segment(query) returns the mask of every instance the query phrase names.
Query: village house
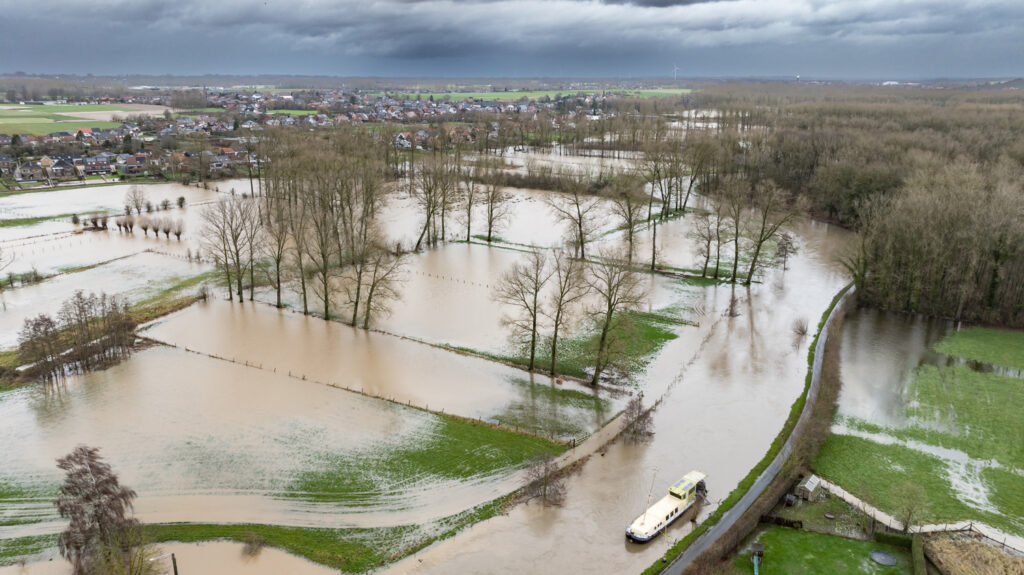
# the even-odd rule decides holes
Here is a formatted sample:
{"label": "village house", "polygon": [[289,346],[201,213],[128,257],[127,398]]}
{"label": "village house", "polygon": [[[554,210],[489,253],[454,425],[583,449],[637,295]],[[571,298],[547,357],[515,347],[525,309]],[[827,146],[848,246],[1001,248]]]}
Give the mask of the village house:
{"label": "village house", "polygon": [[4,173],[4,174],[12,172],[16,164],[13,157],[8,154],[0,154],[0,173]]}
{"label": "village house", "polygon": [[45,173],[43,168],[37,162],[26,162],[16,167],[14,173],[15,179],[19,181],[34,181],[43,179]]}

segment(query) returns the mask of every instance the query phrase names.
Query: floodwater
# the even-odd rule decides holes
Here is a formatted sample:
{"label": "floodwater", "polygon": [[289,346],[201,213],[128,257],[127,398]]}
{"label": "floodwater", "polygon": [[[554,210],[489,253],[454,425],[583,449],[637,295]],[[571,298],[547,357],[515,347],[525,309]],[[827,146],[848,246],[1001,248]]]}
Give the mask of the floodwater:
{"label": "floodwater", "polygon": [[[405,275],[406,281],[402,289],[403,297],[392,305],[392,316],[378,320],[376,326],[382,330],[436,343],[452,345],[490,352],[501,353],[509,350],[509,329],[502,325],[503,318],[516,312],[514,308],[495,301],[494,292],[502,274],[527,255],[516,250],[490,248],[471,244],[451,244],[413,256]],[[660,276],[644,276],[648,297],[645,312],[676,305],[681,307],[687,296],[679,284]],[[581,309],[597,301],[578,306],[577,320]],[[570,329],[565,335],[573,335]]]}
{"label": "floodwater", "polygon": [[[264,370],[334,385],[401,403],[478,419],[492,419],[504,413],[509,406],[529,401],[531,385],[516,385],[530,379],[525,372],[487,360],[458,354],[410,340],[382,333],[376,333],[275,308],[261,303],[234,304],[222,301],[209,301],[191,307],[157,322],[143,332],[146,336],[165,343],[239,362],[257,365]],[[596,429],[615,413],[593,414],[585,429]],[[589,388],[566,381],[561,387],[591,393]]]}
{"label": "floodwater", "polygon": [[[278,549],[266,547],[253,556],[244,553],[245,544],[225,541],[214,541],[196,544],[172,542],[157,544],[155,559],[162,575],[172,574],[171,556],[173,552],[180,573],[184,575],[220,575],[226,573],[238,573],[246,575],[279,575],[285,573],[299,575],[324,575],[337,573],[337,571],[312,562]],[[72,575],[70,564],[62,559],[53,551],[35,561],[22,566],[0,567],[0,575]]]}
{"label": "floodwater", "polygon": [[[645,546],[625,542],[625,527],[672,483],[692,468],[707,472],[710,504],[701,514],[707,515],[764,455],[803,387],[811,335],[799,339],[792,331],[793,321],[801,317],[814,326],[834,295],[849,280],[833,257],[853,235],[821,223],[801,221],[794,226],[802,250],[786,271],[772,270],[762,283],[749,288],[716,285],[703,290],[701,326],[681,333],[681,337],[669,343],[649,368],[644,382],[647,401],[662,397],[662,403],[654,412],[655,437],[649,442],[635,445],[620,441],[610,445],[603,455],[595,455],[567,481],[568,497],[563,507],[546,508],[534,504],[519,506],[506,515],[478,524],[452,539],[439,543],[393,566],[391,573],[534,572],[540,564],[548,572],[638,572],[655,561],[670,545],[690,531],[690,524],[678,521],[666,533]],[[733,294],[739,300],[734,317],[727,313]]]}
{"label": "floodwater", "polygon": [[[34,269],[44,275],[56,273],[65,268],[89,265],[150,249],[183,257],[200,249],[201,207],[220,198],[234,187],[239,194],[249,190],[249,183],[246,179],[214,182],[210,190],[173,183],[157,184],[139,184],[153,203],[158,205],[164,198],[172,202],[172,209],[143,215],[150,218],[182,219],[185,231],[180,241],[175,238],[157,237],[151,232],[145,233],[137,225],[133,234],[118,232],[113,222],[108,222],[110,229],[81,231],[67,219],[45,221],[34,225],[0,228],[0,246],[4,259],[12,262],[3,272],[22,273]],[[115,215],[123,213],[125,195],[133,185],[125,184],[26,193],[0,197],[0,218],[53,217],[70,213],[103,212]],[[187,204],[184,209],[178,209],[175,203],[178,196],[185,196]],[[221,190],[220,194],[213,190],[214,186]]]}
{"label": "floodwater", "polygon": [[841,417],[852,417],[887,427],[897,427],[906,424],[907,390],[917,368],[923,364],[940,365],[943,357],[931,349],[953,327],[949,321],[914,315],[890,313],[870,308],[859,308],[848,313],[842,334],[841,361],[842,386],[839,397],[837,414]]}
{"label": "floodwater", "polygon": [[[496,223],[492,235],[494,240],[523,246],[554,247],[565,242],[568,230],[556,217],[546,200],[553,192],[510,187],[502,189],[511,198],[503,207],[508,213]],[[408,194],[407,183],[398,185],[396,191],[387,200],[378,221],[390,243],[398,243],[410,250],[419,238],[424,222],[422,212]],[[446,217],[445,235],[450,240],[466,240],[466,220],[464,211],[458,208]],[[479,202],[474,209],[471,231],[472,236],[486,236],[486,207]],[[603,205],[599,210],[597,234],[613,229],[616,224],[610,216],[607,200],[597,200]],[[485,241],[473,237],[474,242]]]}
{"label": "floodwater", "polygon": [[159,345],[107,370],[71,377],[62,388],[31,386],[0,394],[0,418],[4,423],[5,452],[0,484],[40,495],[20,502],[6,501],[0,513],[0,524],[33,521],[28,524],[0,526],[0,538],[56,532],[63,524],[56,518],[51,500],[62,475],[53,462],[79,444],[98,445],[123,482],[138,491],[135,512],[143,522],[187,522],[258,523],[316,527],[370,527],[425,523],[480,505],[515,488],[514,468],[468,480],[383,475],[375,478],[383,493],[354,496],[340,503],[314,502],[282,494],[302,495],[290,487],[301,473],[322,471],[339,459],[381,457],[391,449],[415,447],[420,441],[429,441],[441,420],[432,414],[256,368],[247,367]]}
{"label": "floodwater", "polygon": [[207,271],[209,267],[157,254],[144,252],[79,272],[62,274],[38,283],[0,292],[0,350],[17,346],[18,333],[22,327],[25,319],[44,313],[54,316],[62,304],[80,289],[87,295],[91,293],[125,296],[131,303],[137,303],[182,280]]}

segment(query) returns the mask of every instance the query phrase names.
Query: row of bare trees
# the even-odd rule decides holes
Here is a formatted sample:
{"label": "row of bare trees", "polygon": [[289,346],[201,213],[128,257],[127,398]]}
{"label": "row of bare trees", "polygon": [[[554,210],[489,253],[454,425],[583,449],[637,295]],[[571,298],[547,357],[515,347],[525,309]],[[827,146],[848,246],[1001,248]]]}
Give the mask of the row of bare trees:
{"label": "row of bare trees", "polygon": [[26,320],[19,334],[19,359],[30,367],[30,373],[44,379],[56,378],[64,375],[69,371],[90,371],[120,360],[129,355],[134,341],[135,322],[129,311],[129,304],[125,299],[103,293],[86,295],[80,290],[63,303],[55,318],[43,313]]}
{"label": "row of bare trees", "polygon": [[503,319],[511,331],[511,337],[526,353],[528,370],[533,371],[537,366],[537,351],[545,330],[548,334],[548,370],[553,376],[558,373],[559,340],[581,306],[592,324],[595,342],[593,346],[594,368],[590,384],[596,385],[603,373],[623,356],[628,330],[622,329],[624,323],[629,321],[627,312],[639,308],[646,297],[641,276],[630,268],[620,253],[604,253],[594,261],[586,262],[563,250],[557,251],[551,256],[544,250],[534,249],[502,275],[494,291],[494,298],[508,306],[512,311]]}
{"label": "row of bare trees", "polygon": [[[765,257],[766,248],[777,245],[784,234],[780,230],[803,211],[802,203],[770,181],[763,181],[752,186],[746,181],[727,177],[719,193],[711,197],[708,203],[709,209],[696,213],[689,236],[694,242],[695,251],[703,260],[701,276],[750,284],[769,259]],[[787,235],[780,254],[777,246],[774,255],[787,259],[796,250],[791,237]],[[742,271],[739,266],[743,257],[749,258]]]}
{"label": "row of bare trees", "polygon": [[379,154],[380,146],[373,136],[361,132],[342,130],[309,135],[283,131],[268,133],[261,145],[267,157],[260,175],[262,192],[260,198],[233,195],[209,206],[203,211],[204,244],[229,285],[229,299],[244,297],[244,284],[249,284],[249,300],[253,299],[258,276],[274,288],[278,307],[282,306],[282,291],[290,281],[301,298],[303,312],[308,314],[314,300],[325,318],[335,317],[337,307],[350,306],[350,323],[369,327],[373,318],[389,312],[389,303],[398,297],[404,255],[400,247],[388,245],[377,218],[387,198],[387,172]]}

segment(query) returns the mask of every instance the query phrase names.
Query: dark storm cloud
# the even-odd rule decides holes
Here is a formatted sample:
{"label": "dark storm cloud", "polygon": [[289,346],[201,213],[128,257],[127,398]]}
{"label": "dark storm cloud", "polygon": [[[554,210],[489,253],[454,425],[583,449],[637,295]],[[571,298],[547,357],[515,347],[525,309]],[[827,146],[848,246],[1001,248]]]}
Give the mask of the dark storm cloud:
{"label": "dark storm cloud", "polygon": [[0,12],[6,33],[0,36],[0,70],[187,73],[255,73],[424,75],[665,75],[675,62],[689,75],[738,75],[796,73],[842,76],[889,75],[1006,75],[1023,73],[1024,51],[1018,30],[1024,28],[1024,2],[1004,0],[945,1],[927,0],[473,0],[288,1],[278,0],[91,0],[70,11],[60,0],[21,1]]}

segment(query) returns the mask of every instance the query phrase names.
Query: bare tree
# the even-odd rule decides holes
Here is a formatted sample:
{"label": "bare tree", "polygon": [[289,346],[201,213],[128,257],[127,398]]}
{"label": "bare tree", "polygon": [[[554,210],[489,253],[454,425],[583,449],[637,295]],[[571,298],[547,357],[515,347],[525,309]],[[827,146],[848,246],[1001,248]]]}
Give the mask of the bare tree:
{"label": "bare tree", "polygon": [[524,488],[524,493],[528,499],[539,499],[543,505],[560,505],[564,502],[566,495],[566,487],[564,479],[560,474],[555,458],[550,454],[545,454],[534,459],[527,470]]}
{"label": "bare tree", "polygon": [[500,279],[495,289],[495,299],[514,308],[513,313],[503,319],[512,329],[514,339],[526,344],[529,356],[528,369],[532,372],[535,366],[538,326],[538,320],[542,313],[541,309],[542,303],[541,293],[552,273],[547,270],[547,259],[545,253],[538,249],[534,249],[526,257],[526,261],[515,263]]}
{"label": "bare tree", "polygon": [[473,210],[476,205],[480,195],[480,190],[476,180],[475,167],[470,167],[462,172],[462,179],[463,191],[462,198],[463,216],[466,229],[466,234],[465,238],[466,242],[470,242],[472,235],[472,224]]}
{"label": "bare tree", "polygon": [[582,261],[574,258],[566,250],[558,250],[553,259],[553,268],[551,278],[556,283],[549,298],[547,307],[541,307],[552,322],[551,355],[550,371],[552,376],[557,374],[557,366],[558,344],[561,331],[569,322],[573,306],[587,294],[587,288]]}
{"label": "bare tree", "polygon": [[390,313],[390,302],[400,297],[399,287],[402,281],[402,271],[404,267],[404,253],[389,253],[381,248],[374,249],[369,257],[368,274],[366,289],[367,295],[364,310],[363,329],[369,329],[372,318]]}
{"label": "bare tree", "polygon": [[136,214],[141,214],[148,201],[147,197],[143,189],[137,185],[133,185],[126,194],[124,201],[126,206],[135,210]]}
{"label": "bare tree", "polygon": [[626,438],[635,443],[649,438],[653,433],[653,420],[651,410],[643,407],[642,394],[631,398],[627,405],[623,415],[625,428],[624,431]]}
{"label": "bare tree", "polygon": [[486,238],[489,244],[492,240],[494,234],[502,225],[510,212],[510,195],[503,189],[500,174],[493,169],[489,169],[483,176],[483,195],[482,200],[485,206],[485,219],[487,231]]}
{"label": "bare tree", "polygon": [[288,218],[287,207],[283,201],[273,201],[265,196],[263,199],[265,216],[263,240],[260,246],[260,253],[271,261],[271,269],[267,272],[276,292],[276,307],[282,307],[281,293],[282,289],[282,275],[290,237],[290,223]]}
{"label": "bare tree", "polygon": [[99,454],[98,448],[79,445],[70,454],[57,460],[57,467],[65,472],[65,480],[54,503],[60,516],[70,520],[68,527],[59,535],[58,544],[61,555],[71,562],[74,573],[80,575],[92,573],[101,550],[117,541],[119,534],[136,523],[130,514],[136,493],[132,490],[119,484],[117,476]]}
{"label": "bare tree", "polygon": [[581,259],[586,259],[586,244],[592,240],[597,230],[597,221],[600,214],[600,204],[598,198],[588,195],[591,181],[590,175],[584,171],[580,173],[564,174],[561,179],[563,195],[550,195],[548,203],[555,216],[567,226],[570,239],[570,244],[574,247],[575,255]]}
{"label": "bare tree", "polygon": [[788,268],[788,259],[792,256],[797,253],[799,249],[792,234],[788,233],[781,233],[776,245],[776,260],[780,260],[784,271]]}
{"label": "bare tree", "polygon": [[701,277],[707,277],[708,270],[712,249],[712,244],[715,238],[715,231],[711,213],[706,211],[701,211],[694,220],[694,227],[688,232],[687,236],[695,241],[697,255],[703,259],[703,264]]}
{"label": "bare tree", "polygon": [[734,251],[731,278],[732,283],[737,280],[738,266],[740,257],[741,227],[743,223],[743,216],[749,202],[746,192],[746,184],[733,178],[727,178],[723,186],[723,192],[721,201],[722,212],[731,224],[731,232]]}
{"label": "bare tree", "polygon": [[588,280],[589,287],[598,297],[597,308],[593,312],[599,331],[593,376],[590,385],[596,385],[603,371],[617,359],[622,336],[619,329],[622,324],[624,312],[635,309],[641,305],[646,296],[639,276],[627,266],[620,254],[605,252],[600,255],[600,260],[590,266]]}
{"label": "bare tree", "polygon": [[751,283],[757,270],[760,255],[764,245],[778,232],[780,228],[800,213],[800,208],[792,203],[790,197],[780,188],[770,181],[766,181],[756,185],[752,195],[754,211],[754,216],[750,230],[752,246],[752,257],[745,283],[747,286]]}
{"label": "bare tree", "polygon": [[172,232],[176,237],[179,242],[184,231],[184,224],[183,219],[179,218],[174,221],[172,228]]}
{"label": "bare tree", "polygon": [[646,196],[643,192],[643,183],[640,178],[632,174],[618,174],[611,177],[610,194],[612,211],[619,221],[620,227],[625,230],[628,249],[628,261],[632,261],[634,253],[635,226],[643,220],[642,213],[646,203]]}

